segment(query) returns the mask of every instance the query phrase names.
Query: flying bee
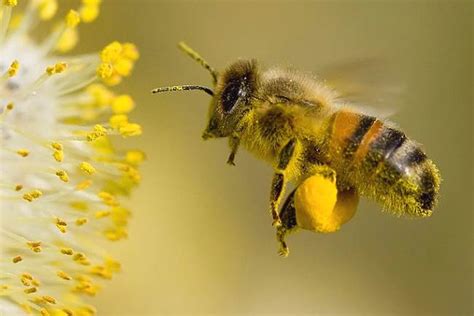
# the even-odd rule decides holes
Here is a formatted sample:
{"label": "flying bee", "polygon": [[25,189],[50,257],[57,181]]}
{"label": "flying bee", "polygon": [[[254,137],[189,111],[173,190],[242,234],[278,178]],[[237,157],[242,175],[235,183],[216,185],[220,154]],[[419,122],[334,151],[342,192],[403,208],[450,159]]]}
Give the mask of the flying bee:
{"label": "flying bee", "polygon": [[[264,69],[254,60],[237,60],[221,73],[212,68],[200,55],[185,44],[180,42],[179,47],[210,72],[214,85],[213,89],[197,85],[172,86],[154,89],[153,93],[172,91],[200,90],[212,96],[209,108],[207,126],[202,135],[203,139],[218,138],[228,138],[230,150],[227,163],[233,165],[240,145],[274,167],[274,175],[271,183],[269,208],[279,244],[279,253],[286,257],[289,251],[285,239],[287,234],[300,228],[318,232],[333,232],[352,217],[357,207],[360,196],[369,198],[381,204],[382,208],[399,216],[429,217],[437,203],[440,181],[438,169],[417,143],[410,139],[401,131],[382,119],[361,113],[339,98],[337,93],[322,82],[300,72],[275,67]],[[296,186],[279,209],[287,183],[292,183]]]}

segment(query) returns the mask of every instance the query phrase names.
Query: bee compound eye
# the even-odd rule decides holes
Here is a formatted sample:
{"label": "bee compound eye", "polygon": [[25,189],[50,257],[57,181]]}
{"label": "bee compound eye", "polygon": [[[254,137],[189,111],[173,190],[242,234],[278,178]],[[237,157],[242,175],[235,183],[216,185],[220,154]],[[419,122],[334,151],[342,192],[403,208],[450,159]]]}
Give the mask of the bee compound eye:
{"label": "bee compound eye", "polygon": [[223,92],[221,98],[222,106],[225,113],[231,112],[240,97],[245,94],[243,90],[243,88],[241,82],[237,81],[233,81],[233,82],[228,83]]}

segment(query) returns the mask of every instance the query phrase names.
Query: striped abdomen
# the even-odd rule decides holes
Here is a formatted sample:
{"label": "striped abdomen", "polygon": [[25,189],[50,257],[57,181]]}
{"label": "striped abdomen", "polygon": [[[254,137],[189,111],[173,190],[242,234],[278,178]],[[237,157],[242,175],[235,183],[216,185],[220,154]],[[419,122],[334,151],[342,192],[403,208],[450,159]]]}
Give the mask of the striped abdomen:
{"label": "striped abdomen", "polygon": [[383,204],[384,208],[398,214],[406,214],[420,216],[429,216],[436,204],[440,180],[438,171],[432,161],[428,159],[418,144],[407,138],[403,132],[388,126],[374,117],[342,110],[333,114],[329,128],[327,141],[329,162],[330,166],[335,169],[342,186],[346,185],[356,187],[361,195],[369,197]]}

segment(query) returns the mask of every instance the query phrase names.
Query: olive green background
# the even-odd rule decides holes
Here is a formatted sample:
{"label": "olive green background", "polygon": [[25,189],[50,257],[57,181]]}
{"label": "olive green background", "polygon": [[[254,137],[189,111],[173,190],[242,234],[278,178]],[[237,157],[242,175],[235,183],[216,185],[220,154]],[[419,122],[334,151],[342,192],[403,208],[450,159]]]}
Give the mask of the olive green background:
{"label": "olive green background", "polygon": [[[143,181],[130,202],[133,211],[128,240],[111,246],[123,264],[123,270],[94,301],[102,315],[460,315],[472,315],[473,172],[472,168],[473,6],[471,2],[372,1],[296,2],[264,1],[156,1],[104,0],[102,15],[96,23],[81,27],[81,51],[97,50],[113,39],[136,42],[142,54],[133,75],[118,88],[132,94],[139,105],[131,118],[144,126],[144,136],[125,142],[148,152],[148,160],[143,166]],[[420,220],[401,219],[382,213],[374,203],[363,201],[354,219],[335,234],[321,235],[305,232],[289,237],[291,255],[286,259],[279,258],[267,203],[272,169],[243,151],[238,154],[235,167],[226,166],[228,150],[225,140],[204,142],[199,138],[205,125],[209,97],[198,92],[153,96],[148,92],[156,86],[172,84],[211,84],[209,74],[176,49],[176,43],[184,39],[219,70],[239,57],[255,57],[267,65],[280,64],[315,72],[320,66],[379,55],[393,64],[405,89],[400,111],[392,118],[409,136],[420,142],[439,167],[443,176],[440,203],[432,218]]]}

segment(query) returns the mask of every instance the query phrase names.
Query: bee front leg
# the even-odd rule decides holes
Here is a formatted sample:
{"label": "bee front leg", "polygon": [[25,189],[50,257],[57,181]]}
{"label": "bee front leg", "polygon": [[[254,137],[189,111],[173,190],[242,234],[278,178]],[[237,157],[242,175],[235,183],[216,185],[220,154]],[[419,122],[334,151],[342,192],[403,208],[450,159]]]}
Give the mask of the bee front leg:
{"label": "bee front leg", "polygon": [[273,220],[272,226],[277,227],[281,227],[281,222],[278,211],[280,201],[282,195],[283,195],[287,180],[285,177],[285,172],[288,166],[294,155],[296,142],[296,139],[292,139],[284,146],[279,155],[278,164],[277,169],[273,177],[271,188],[270,201],[270,209]]}
{"label": "bee front leg", "polygon": [[232,135],[229,139],[229,145],[231,149],[231,151],[228,157],[227,164],[234,166],[235,166],[235,161],[234,163],[235,156],[238,150],[240,143],[240,138],[236,135]]}

